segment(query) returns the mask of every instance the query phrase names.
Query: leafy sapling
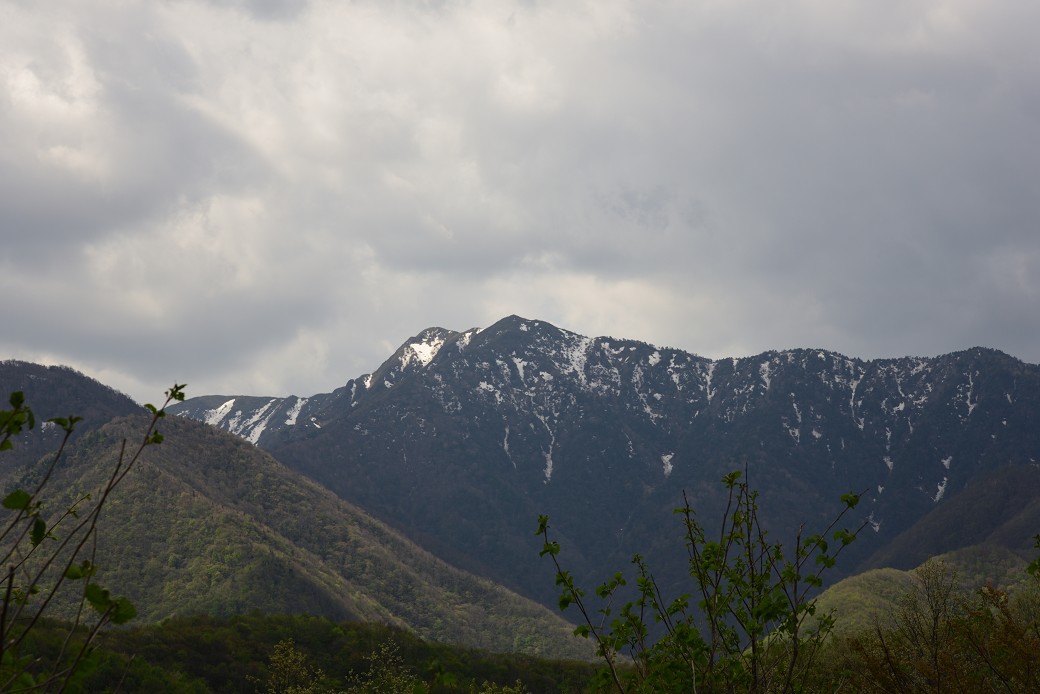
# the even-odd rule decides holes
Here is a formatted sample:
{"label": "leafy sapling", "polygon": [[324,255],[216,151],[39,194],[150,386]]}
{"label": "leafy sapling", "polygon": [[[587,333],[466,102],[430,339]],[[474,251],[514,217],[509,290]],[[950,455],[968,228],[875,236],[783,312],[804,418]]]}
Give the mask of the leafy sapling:
{"label": "leafy sapling", "polygon": [[[586,599],[586,593],[559,564],[560,544],[549,537],[549,517],[539,516],[538,532],[544,540],[541,556],[549,556],[555,564],[561,611],[575,605],[581,616],[574,634],[594,640],[606,666],[600,685],[618,692],[723,691],[795,691],[807,679],[818,651],[834,621],[827,615],[816,615],[814,591],[822,585],[822,573],[833,566],[843,549],[853,542],[866,523],[851,531],[838,525],[859,503],[859,494],[842,495],[843,508],[822,533],[805,537],[799,528],[792,552],[768,538],[758,516],[758,495],[736,471],[722,478],[728,500],[716,533],[710,534],[700,522],[685,492],[682,506],[674,510],[682,521],[692,593],[666,600],[642,555],[632,558],[636,571],[635,596],[615,612],[613,604],[627,581],[619,572],[594,591],[602,606],[595,610]],[[652,622],[664,634],[654,642],[649,636]]]}

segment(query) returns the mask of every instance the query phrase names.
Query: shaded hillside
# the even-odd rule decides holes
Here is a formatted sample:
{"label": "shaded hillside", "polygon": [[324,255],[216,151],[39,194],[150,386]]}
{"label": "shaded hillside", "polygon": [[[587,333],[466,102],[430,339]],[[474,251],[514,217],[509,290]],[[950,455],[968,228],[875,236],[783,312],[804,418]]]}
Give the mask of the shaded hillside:
{"label": "shaded hillside", "polygon": [[[200,616],[169,619],[160,624],[138,624],[102,633],[90,662],[69,691],[118,692],[255,694],[268,689],[272,657],[279,642],[291,641],[296,652],[324,673],[322,692],[342,691],[370,668],[372,655],[390,643],[400,659],[394,670],[433,685],[436,694],[475,694],[487,682],[510,687],[520,680],[531,694],[577,694],[586,690],[598,666],[588,662],[551,660],[516,653],[502,654],[424,641],[408,631],[373,623],[339,622],[312,616],[265,615],[253,613],[226,617]],[[55,625],[45,624],[41,640],[56,647],[64,633]]]}
{"label": "shaded hillside", "polygon": [[993,468],[1040,461],[1040,369],[993,350],[977,348],[938,357],[864,361],[821,350],[768,352],[749,358],[713,360],[632,340],[577,335],[544,322],[511,316],[485,329],[460,332],[431,327],[407,341],[379,369],[329,393],[308,398],[205,397],[186,401],[175,411],[235,432],[272,452],[280,460],[397,527],[440,556],[552,604],[556,596],[550,568],[537,561],[538,541],[531,534],[537,514],[548,513],[563,547],[563,562],[588,584],[626,566],[633,553],[645,554],[662,579],[680,589],[686,573],[680,527],[672,515],[685,489],[705,523],[717,517],[723,502],[720,478],[728,471],[747,467],[751,485],[761,491],[762,515],[777,539],[787,539],[804,522],[809,531],[821,529],[840,508],[840,494],[865,491],[860,519],[869,529],[842,559],[842,567],[851,568]]}
{"label": "shaded hillside", "polygon": [[864,564],[864,568],[891,567],[906,569],[915,567],[930,557],[965,547],[980,545],[1005,548],[1025,557],[1033,552],[1033,536],[1040,532],[1040,465],[1031,464],[1011,467],[1003,467],[981,476],[974,483],[952,496],[872,555]]}
{"label": "shaded hillside", "polygon": [[[427,639],[490,649],[575,657],[588,655],[587,644],[573,641],[570,626],[551,612],[500,587],[449,566],[328,491],[290,471],[263,452],[240,439],[187,419],[169,418],[159,426],[167,441],[151,448],[113,496],[103,518],[98,560],[101,583],[132,599],[145,622],[200,612],[223,615],[258,610],[274,613],[306,613],[383,622],[412,630]],[[137,440],[147,423],[143,415],[116,420],[82,437],[62,464],[50,488],[66,492],[48,508],[59,509],[77,494],[96,487],[115,461],[122,439]],[[36,474],[29,468],[22,481]]]}

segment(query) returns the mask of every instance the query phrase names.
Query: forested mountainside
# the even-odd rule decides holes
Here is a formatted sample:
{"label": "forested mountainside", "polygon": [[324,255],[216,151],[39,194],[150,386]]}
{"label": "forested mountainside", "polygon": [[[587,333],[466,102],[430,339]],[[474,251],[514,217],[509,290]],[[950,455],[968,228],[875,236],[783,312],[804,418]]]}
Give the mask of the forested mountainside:
{"label": "forested mountainside", "polygon": [[[105,505],[95,563],[101,567],[97,580],[135,603],[139,621],[156,622],[175,615],[268,613],[321,615],[333,619],[361,619],[404,628],[430,640],[485,649],[587,659],[592,649],[571,637],[572,626],[551,611],[500,586],[449,565],[412,543],[398,532],[237,437],[185,418],[169,417],[159,422],[164,442],[149,449]],[[92,426],[84,419],[78,439],[67,449],[48,484],[45,511],[57,515],[82,494],[97,489],[110,474],[123,442],[138,443],[148,421],[141,407],[120,396],[112,402],[141,412]],[[48,370],[25,394],[40,419],[35,429],[19,437],[7,457],[40,435],[50,444],[55,435],[42,421],[55,401],[96,413],[94,421],[102,418],[113,391],[71,370]],[[51,454],[11,467],[0,479],[3,495],[16,488],[33,489]],[[16,378],[0,381],[8,391],[27,382]],[[38,366],[24,365],[13,370],[38,376]],[[56,399],[50,387],[67,396]]]}
{"label": "forested mountainside", "polygon": [[380,368],[326,394],[309,397],[265,398],[225,395],[192,398],[174,409],[179,413],[226,429],[271,452],[275,457],[398,528],[435,554],[552,604],[555,593],[550,569],[537,560],[539,541],[533,534],[537,514],[548,513],[563,545],[563,560],[581,576],[597,578],[623,567],[634,552],[646,553],[664,575],[680,581],[686,560],[672,512],[685,491],[702,517],[709,521],[722,507],[721,475],[746,467],[752,486],[760,490],[763,515],[778,537],[786,537],[804,523],[810,532],[839,510],[841,493],[865,491],[861,518],[867,529],[842,563],[848,571],[973,481],[1003,466],[1034,465],[1040,458],[1040,368],[991,349],[976,348],[936,357],[911,357],[865,361],[818,349],[767,352],[753,357],[713,360],[632,340],[577,335],[544,322],[510,316],[485,329],[460,332],[430,327],[406,342]]}

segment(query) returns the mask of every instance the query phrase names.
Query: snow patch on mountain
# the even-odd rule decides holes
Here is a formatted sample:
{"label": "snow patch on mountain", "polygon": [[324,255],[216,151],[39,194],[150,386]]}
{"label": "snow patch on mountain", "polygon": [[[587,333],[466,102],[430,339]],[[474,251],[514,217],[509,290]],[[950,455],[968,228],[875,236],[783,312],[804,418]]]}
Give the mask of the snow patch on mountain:
{"label": "snow patch on mountain", "polygon": [[235,403],[235,399],[233,398],[216,408],[204,412],[202,418],[206,423],[218,427],[221,422],[230,412]]}
{"label": "snow patch on mountain", "polygon": [[512,464],[515,470],[517,467],[516,463],[511,454],[509,444],[510,427],[506,424],[502,445],[503,449],[507,457]]}
{"label": "snow patch on mountain", "polygon": [[[974,392],[974,375],[970,372],[967,374],[968,378],[968,390],[965,398],[965,402],[967,409],[967,415],[969,418],[977,406],[978,402],[977,397]],[[973,396],[976,398],[973,400]]]}
{"label": "snow patch on mountain", "polygon": [[555,443],[555,434],[549,424],[545,416],[536,412],[535,417],[542,423],[549,435],[549,443],[548,450],[543,452],[545,462],[544,473],[544,482],[547,483],[551,481],[554,465],[552,454]]}
{"label": "snow patch on mountain", "polygon": [[710,361],[707,365],[705,376],[705,382],[704,391],[708,402],[710,403],[716,392],[712,387],[713,376],[717,363],[714,361]]}
{"label": "snow patch on mountain", "polygon": [[465,350],[471,342],[473,337],[481,331],[477,328],[465,332],[459,337],[455,344],[460,352]]}
{"label": "snow patch on mountain", "polygon": [[289,426],[293,426],[296,425],[298,417],[303,407],[307,402],[308,398],[297,398],[295,402],[288,412],[285,424]]}
{"label": "snow patch on mountain", "polygon": [[933,502],[938,503],[943,497],[946,490],[947,485],[948,481],[948,477],[944,476],[941,482],[937,486],[937,491],[933,498]]}
{"label": "snow patch on mountain", "polygon": [[851,382],[851,390],[849,402],[850,412],[853,420],[861,432],[864,430],[865,423],[864,419],[856,416],[856,408],[858,404],[856,400],[856,394],[859,384],[861,383],[864,376],[861,374]]}
{"label": "snow patch on mountain", "polygon": [[267,425],[269,420],[275,414],[274,405],[280,400],[272,399],[265,405],[253,413],[241,426],[238,433],[251,443],[256,444]]}
{"label": "snow patch on mountain", "polygon": [[796,427],[792,427],[787,421],[782,422],[782,424],[785,429],[794,441],[796,445],[800,444],[800,429]]}
{"label": "snow patch on mountain", "polygon": [[761,380],[765,386],[767,391],[770,387],[771,383],[770,370],[770,362],[767,361],[760,364],[759,372]]}
{"label": "snow patch on mountain", "polygon": [[523,382],[525,378],[525,367],[529,363],[515,356],[515,353],[512,357],[512,360],[517,370],[520,381]]}
{"label": "snow patch on mountain", "polygon": [[879,533],[881,525],[881,521],[875,518],[873,512],[871,512],[868,517],[868,522],[875,533]]}
{"label": "snow patch on mountain", "polygon": [[497,404],[501,404],[503,401],[503,397],[501,391],[491,384],[483,380],[478,383],[478,390],[490,394],[494,397]]}
{"label": "snow patch on mountain", "polygon": [[588,352],[594,341],[593,339],[577,335],[573,335],[569,343],[563,346],[564,371],[572,373],[577,377],[582,386],[587,386],[586,366],[588,361]]}
{"label": "snow patch on mountain", "polygon": [[400,368],[403,370],[413,363],[417,363],[422,368],[427,367],[433,360],[446,342],[446,332],[438,329],[428,329],[421,334],[418,341],[409,343],[403,348],[400,360]]}

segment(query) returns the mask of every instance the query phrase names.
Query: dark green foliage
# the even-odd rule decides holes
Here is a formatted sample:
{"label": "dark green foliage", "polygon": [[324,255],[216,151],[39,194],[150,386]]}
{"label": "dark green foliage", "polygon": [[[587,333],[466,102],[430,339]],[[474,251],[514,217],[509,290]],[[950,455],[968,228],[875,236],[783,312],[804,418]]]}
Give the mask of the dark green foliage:
{"label": "dark green foliage", "polygon": [[[396,671],[424,684],[431,693],[479,692],[486,682],[499,687],[512,687],[519,679],[530,693],[584,692],[595,669],[587,663],[548,660],[516,654],[498,654],[426,642],[403,630],[372,623],[338,622],[316,617],[250,614],[223,618],[204,616],[170,619],[158,625],[139,626],[103,633],[97,647],[108,663],[122,662],[127,673],[123,691],[145,691],[137,683],[157,672],[168,673],[171,681],[192,689],[161,688],[149,691],[205,691],[249,694],[266,689],[276,671],[302,674],[297,682],[302,686],[313,683],[335,692],[368,682],[371,675],[388,677]],[[90,691],[101,691],[114,684],[115,666],[84,680]]]}
{"label": "dark green foliage", "polygon": [[261,683],[261,690],[267,694],[318,694],[329,690],[321,684],[325,677],[324,673],[310,664],[305,654],[297,650],[291,639],[284,639],[276,644],[268,662],[266,677]]}
{"label": "dark green foliage", "polygon": [[[31,409],[24,405],[25,400],[24,395],[20,390],[11,394],[9,399],[11,410],[0,411],[0,451],[10,450],[14,446],[9,439],[20,434],[25,429],[32,429],[35,425],[35,417]],[[7,506],[5,501],[5,507],[10,508],[16,507]]]}

